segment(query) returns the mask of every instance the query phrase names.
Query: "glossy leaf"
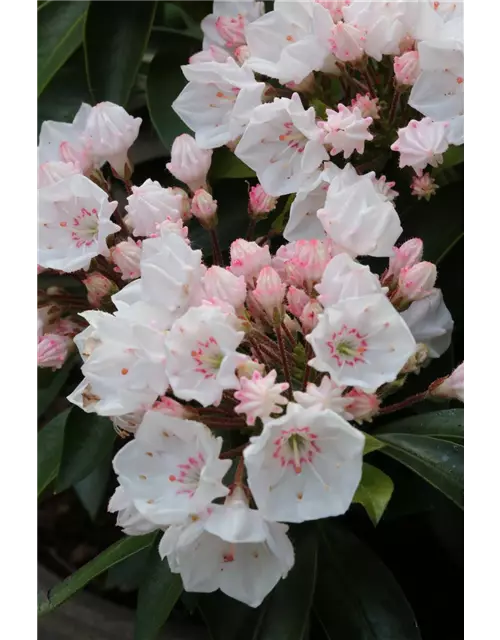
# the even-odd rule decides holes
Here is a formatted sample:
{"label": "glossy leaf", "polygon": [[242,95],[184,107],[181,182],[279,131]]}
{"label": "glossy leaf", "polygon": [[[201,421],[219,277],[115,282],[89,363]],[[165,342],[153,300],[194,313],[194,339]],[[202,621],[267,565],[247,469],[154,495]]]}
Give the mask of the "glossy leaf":
{"label": "glossy leaf", "polygon": [[111,458],[112,450],[110,449],[107,454],[95,468],[85,477],[74,486],[79,499],[87,512],[92,521],[95,519],[105,498],[111,471]]}
{"label": "glossy leaf", "polygon": [[365,509],[373,524],[377,525],[383,515],[392,495],[394,489],[394,485],[390,477],[374,466],[364,463],[363,466],[362,477],[353,499],[353,502],[361,504]]}
{"label": "glossy leaf", "polygon": [[100,417],[95,414],[87,414],[76,407],[66,425],[62,457],[56,485],[57,492],[63,491],[83,479],[95,469],[103,459],[109,456],[116,438],[116,434],[109,418]]}
{"label": "glossy leaf", "polygon": [[464,453],[463,446],[440,439],[419,435],[391,433],[378,436],[387,446],[382,449],[382,453],[396,459],[416,473],[444,494],[463,509],[464,479]]}
{"label": "glossy leaf", "polygon": [[314,609],[328,640],[420,640],[421,638],[414,615],[400,587],[392,574],[379,558],[359,539],[332,520],[317,523],[321,532],[317,583],[314,599]]}
{"label": "glossy leaf", "polygon": [[126,2],[92,2],[88,11],[85,26],[85,46],[86,66],[90,89],[96,102],[107,101],[126,107],[150,34],[156,9],[156,2],[151,1],[143,2],[135,0]]}
{"label": "glossy leaf", "polygon": [[464,162],[464,145],[457,146],[451,145],[443,155],[443,161],[437,168],[433,170],[433,174],[437,174],[443,170],[455,166]]}
{"label": "glossy leaf", "polygon": [[[72,369],[75,364],[75,359],[71,356],[60,369],[54,372],[46,370],[38,370],[39,386],[37,394],[37,409],[38,417],[42,416],[58,395],[66,382]],[[40,383],[43,379],[43,384]]]}
{"label": "glossy leaf", "polygon": [[67,409],[59,414],[38,431],[37,442],[37,471],[38,497],[56,477],[59,469],[64,439],[64,432],[70,409]]}
{"label": "glossy leaf", "polygon": [[364,448],[363,455],[367,455],[367,454],[380,449],[385,446],[384,443],[379,440],[373,436],[363,431],[365,438],[365,443]]}
{"label": "glossy leaf", "polygon": [[128,536],[119,540],[63,581],[45,593],[39,594],[38,612],[39,616],[46,614],[62,604],[88,584],[93,579],[115,565],[152,544],[156,534],[152,533],[142,536]]}
{"label": "glossy leaf", "polygon": [[125,592],[137,590],[144,576],[147,567],[147,563],[149,556],[149,548],[145,548],[110,568],[107,573],[105,585],[105,589],[118,589]]}
{"label": "glossy leaf", "polygon": [[280,581],[271,593],[262,621],[257,632],[254,636],[255,640],[305,640],[307,626],[309,618],[316,581],[318,546],[316,528],[311,526],[306,532],[301,534],[295,544],[295,564],[286,578]]}
{"label": "glossy leaf", "polygon": [[222,147],[214,151],[208,180],[212,181],[224,178],[251,178],[256,176],[255,172],[243,162],[233,153],[226,147]]}
{"label": "glossy leaf", "polygon": [[427,436],[458,442],[463,441],[464,435],[464,409],[449,409],[447,410],[435,411],[423,414],[412,416],[394,421],[377,429],[374,434],[377,436],[385,434],[409,434]]}
{"label": "glossy leaf", "polygon": [[90,2],[84,1],[50,1],[41,6],[38,11],[37,18],[38,29],[37,33],[38,49],[38,97],[43,92],[52,78],[82,43],[83,35],[83,22]]}
{"label": "glossy leaf", "polygon": [[137,605],[134,640],[152,640],[156,639],[161,628],[168,618],[183,590],[182,582],[179,574],[175,574],[171,572],[166,558],[162,560],[159,555],[156,543],[150,550],[147,568],[139,589]]}

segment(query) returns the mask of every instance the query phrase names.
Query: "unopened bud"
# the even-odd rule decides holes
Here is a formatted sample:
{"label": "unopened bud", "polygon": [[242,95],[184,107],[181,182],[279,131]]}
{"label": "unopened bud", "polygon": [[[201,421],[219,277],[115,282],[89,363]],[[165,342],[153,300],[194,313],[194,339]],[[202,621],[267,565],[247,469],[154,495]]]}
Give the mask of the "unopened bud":
{"label": "unopened bud", "polygon": [[423,198],[428,201],[436,192],[439,187],[435,182],[434,178],[428,173],[425,173],[421,176],[414,176],[411,185],[411,191],[412,195],[416,196],[419,200]]}
{"label": "unopened bud", "polygon": [[123,241],[119,243],[111,249],[111,258],[115,265],[115,271],[121,274],[122,280],[130,280],[138,278],[140,275],[140,263],[142,252],[142,248],[140,243],[128,238],[127,241]]}
{"label": "unopened bud", "polygon": [[87,290],[87,295],[90,305],[95,308],[99,308],[104,298],[109,297],[118,291],[118,287],[112,281],[102,274],[98,272],[94,272],[82,281]]}
{"label": "unopened bud", "polygon": [[239,64],[242,65],[247,61],[251,54],[249,47],[246,45],[241,45],[235,49],[234,55]]}
{"label": "unopened bud", "polygon": [[410,86],[414,85],[420,73],[419,55],[418,51],[407,51],[402,55],[394,58],[394,73],[396,81],[399,85]]}
{"label": "unopened bud", "polygon": [[415,265],[410,267],[406,267],[401,270],[398,281],[398,290],[395,296],[409,302],[424,298],[432,292],[437,278],[437,269],[435,264],[428,262],[420,262]]}
{"label": "unopened bud", "polygon": [[171,187],[171,193],[181,196],[181,205],[180,209],[181,217],[184,222],[188,221],[192,217],[191,210],[191,202],[189,197],[185,190],[179,187]]}
{"label": "unopened bud", "polygon": [[275,209],[278,198],[268,195],[259,183],[250,189],[249,194],[249,204],[248,209],[250,216],[258,220],[267,217],[268,214]]}
{"label": "unopened bud", "polygon": [[423,253],[423,241],[417,237],[409,240],[399,247],[393,247],[393,255],[390,259],[388,269],[382,277],[382,284],[391,288],[395,287],[401,271],[404,268],[411,267],[421,261]]}
{"label": "unopened bud", "polygon": [[257,284],[253,294],[256,301],[264,311],[273,324],[278,325],[282,322],[284,311],[283,303],[287,286],[282,282],[280,277],[276,271],[270,266],[266,266],[261,270],[257,279]]}
{"label": "unopened bud", "polygon": [[287,310],[292,314],[298,318],[300,318],[305,306],[307,305],[310,299],[309,295],[302,289],[292,286],[290,286],[287,293],[287,301],[288,303]]}
{"label": "unopened bud", "polygon": [[51,368],[54,370],[61,368],[67,357],[73,342],[71,338],[58,334],[47,333],[38,338],[37,361],[40,368]]}
{"label": "unopened bud", "polygon": [[374,416],[378,414],[380,405],[380,401],[377,395],[372,393],[367,393],[361,390],[354,388],[343,397],[349,398],[349,403],[345,407],[345,411],[350,414],[355,421],[359,424],[363,422],[371,422]]}
{"label": "unopened bud", "polygon": [[235,16],[220,16],[216,19],[215,26],[218,33],[224,41],[225,45],[229,48],[233,48],[246,43],[246,40],[244,32],[245,26],[245,19],[243,14],[240,13]]}
{"label": "unopened bud", "polygon": [[461,363],[448,377],[439,380],[432,384],[429,389],[431,395],[433,396],[457,399],[464,403],[464,363]]}
{"label": "unopened bud", "polygon": [[188,134],[182,134],[174,140],[171,151],[171,162],[166,165],[167,169],[179,180],[184,183],[193,191],[206,186],[206,178],[211,164],[212,154],[212,150],[201,149],[197,144],[194,138]]}
{"label": "unopened bud", "polygon": [[318,316],[323,312],[323,308],[321,304],[315,299],[311,299],[305,306],[300,317],[300,321],[303,327],[304,333],[310,333],[316,326],[319,320]]}
{"label": "unopened bud", "polygon": [[236,366],[236,373],[239,378],[243,377],[248,378],[252,378],[253,373],[256,371],[263,375],[265,371],[265,365],[249,358],[248,358]]}
{"label": "unopened bud", "polygon": [[405,374],[414,373],[418,373],[421,367],[429,357],[429,350],[427,346],[423,343],[419,343],[414,354],[410,357],[405,365],[401,371],[401,373]]}
{"label": "unopened bud", "polygon": [[205,229],[213,229],[217,224],[217,203],[209,193],[204,189],[198,189],[194,194],[191,204],[191,212],[200,222]]}

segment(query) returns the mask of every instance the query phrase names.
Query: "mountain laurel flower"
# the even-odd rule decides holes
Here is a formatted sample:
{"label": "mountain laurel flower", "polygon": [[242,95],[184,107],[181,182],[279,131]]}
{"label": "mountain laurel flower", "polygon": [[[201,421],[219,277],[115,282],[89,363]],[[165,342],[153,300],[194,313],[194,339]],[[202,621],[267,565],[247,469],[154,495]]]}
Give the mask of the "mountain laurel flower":
{"label": "mountain laurel flower", "polygon": [[[143,419],[146,411],[144,410],[137,410],[137,411],[119,416],[111,416],[110,418],[117,433],[125,436],[128,433],[135,433]],[[126,434],[122,433],[126,431]]]}
{"label": "mountain laurel flower", "polygon": [[245,21],[243,14],[238,14],[235,16],[217,16],[215,23],[215,27],[218,33],[224,42],[224,45],[228,48],[233,48],[246,43],[245,33],[244,35]]}
{"label": "mountain laurel flower", "polygon": [[270,266],[265,266],[259,273],[253,295],[258,304],[264,311],[271,322],[278,325],[281,323],[284,313],[284,307],[283,303],[286,291],[286,284],[283,283],[278,273]]}
{"label": "mountain laurel flower", "polygon": [[346,402],[345,409],[351,417],[350,419],[355,420],[358,424],[362,424],[364,422],[372,422],[373,418],[378,414],[380,406],[380,400],[376,394],[366,392],[361,389],[353,388],[344,397]]}
{"label": "mountain laurel flower", "polygon": [[428,201],[429,201],[432,196],[435,195],[436,191],[439,187],[436,183],[434,179],[430,174],[426,172],[421,176],[414,175],[411,185],[411,194],[417,197],[419,200],[423,198]]}
{"label": "mountain laurel flower", "polygon": [[229,269],[234,275],[238,276],[243,275],[248,285],[254,287],[257,278],[262,268],[271,265],[271,256],[267,245],[262,247],[254,242],[250,242],[240,238],[234,241],[230,247],[230,255],[231,261]]}
{"label": "mountain laurel flower", "polygon": [[425,344],[428,349],[429,357],[434,358],[440,357],[449,347],[451,343],[451,339],[454,323],[451,315],[444,302],[442,292],[438,289],[434,289],[430,294],[423,298],[412,302],[408,309],[402,312],[401,316],[409,328],[416,342]]}
{"label": "mountain laurel flower", "polygon": [[421,261],[423,254],[423,241],[419,238],[412,238],[404,243],[399,247],[393,247],[393,254],[389,260],[389,265],[387,270],[383,275],[381,279],[383,284],[393,288],[396,284],[402,270],[412,267]]}
{"label": "mountain laurel flower", "polygon": [[50,368],[54,370],[61,368],[66,360],[73,342],[71,338],[59,334],[51,333],[42,334],[38,339],[37,356],[37,361],[38,367],[45,368]]}
{"label": "mountain laurel flower", "polygon": [[332,29],[329,41],[332,54],[339,60],[343,62],[354,62],[360,60],[364,54],[364,43],[366,39],[366,30],[360,29],[353,24],[346,23],[342,21],[335,23]]}
{"label": "mountain laurel flower", "polygon": [[351,109],[340,103],[337,107],[338,111],[331,109],[326,109],[327,121],[318,123],[323,132],[322,142],[330,147],[329,155],[333,156],[342,152],[344,158],[349,158],[355,150],[360,154],[364,153],[365,142],[373,140],[373,135],[367,130],[374,120],[370,117],[363,117],[359,108],[355,106]]}
{"label": "mountain laurel flower", "polygon": [[128,203],[125,208],[128,213],[127,221],[130,222],[134,236],[148,236],[156,232],[158,224],[168,219],[175,222],[183,217],[184,198],[180,192],[172,188],[164,188],[156,181],[147,179],[141,186],[132,186],[132,194],[128,196]]}
{"label": "mountain laurel flower", "polygon": [[90,139],[94,156],[98,158],[100,164],[108,162],[116,173],[122,177],[126,177],[126,171],[130,173],[130,166],[126,170],[128,163],[128,150],[137,138],[142,119],[131,117],[123,107],[110,102],[101,102],[94,106],[90,112],[85,127],[85,135]]}
{"label": "mountain laurel flower", "polygon": [[81,173],[79,165],[72,162],[49,161],[39,165],[38,170],[38,188],[42,188],[58,182],[72,175]]}
{"label": "mountain laurel flower", "polygon": [[243,307],[245,301],[247,289],[245,279],[243,275],[237,276],[227,269],[215,265],[208,268],[203,280],[205,295],[208,299],[218,299],[231,305],[236,311]]}
{"label": "mountain laurel flower", "polygon": [[365,174],[370,176],[375,187],[380,194],[387,200],[393,202],[399,193],[392,188],[397,184],[393,181],[387,181],[387,177],[383,175],[377,178],[374,172],[370,172],[369,174]]}
{"label": "mountain laurel flower", "polygon": [[462,363],[447,377],[438,381],[438,385],[432,384],[430,390],[431,395],[441,397],[457,399],[464,403],[464,363]]}
{"label": "mountain laurel flower", "polygon": [[204,189],[200,188],[195,192],[191,202],[191,212],[199,221],[202,226],[206,229],[212,229],[216,227],[218,221],[217,216],[217,201],[213,199],[212,195]]}
{"label": "mountain laurel flower", "polygon": [[414,85],[420,73],[419,55],[418,51],[407,51],[403,55],[394,57],[394,73],[396,81],[399,85],[410,86]]}
{"label": "mountain laurel flower", "polygon": [[207,184],[207,175],[211,165],[213,150],[200,148],[194,138],[188,134],[182,134],[176,137],[172,145],[171,154],[171,160],[166,166],[167,170],[176,178],[187,185],[192,192],[200,188],[206,188]]}
{"label": "mountain laurel flower", "polygon": [[205,17],[200,24],[203,34],[203,50],[211,49],[214,45],[220,50],[224,50],[226,56],[219,62],[224,62],[232,53],[237,41],[246,43],[246,31],[249,25],[263,14],[265,10],[263,2],[251,0],[216,0],[213,4],[213,12]]}
{"label": "mountain laurel flower", "polygon": [[261,185],[258,184],[250,188],[249,193],[249,200],[248,211],[252,218],[259,219],[264,218],[272,211],[276,208],[278,199],[277,198],[266,193]]}
{"label": "mountain laurel flower", "polygon": [[360,111],[363,118],[371,117],[374,120],[380,119],[380,107],[378,103],[379,99],[377,97],[373,97],[369,93],[365,94],[356,94],[356,98],[351,100],[351,110],[357,107]]}
{"label": "mountain laurel flower", "polygon": [[[108,512],[113,513],[117,513],[116,520],[116,525],[122,529],[123,533],[130,536],[138,536],[153,532],[158,529],[157,525],[141,515],[134,505],[134,501],[127,491],[123,487],[118,486],[115,491],[108,504]],[[128,429],[122,428],[124,421],[116,425],[116,418],[112,418],[112,421],[119,433],[126,431]]]}
{"label": "mountain laurel flower", "polygon": [[225,62],[229,56],[228,52],[220,47],[216,45],[210,45],[209,47],[190,56],[189,60],[189,64],[194,64],[202,62],[209,62],[213,61],[218,62]]}
{"label": "mountain laurel flower", "polygon": [[327,237],[320,240],[300,240],[284,245],[278,249],[272,263],[274,268],[279,272],[284,281],[297,287],[302,288],[312,295],[315,284],[321,280],[325,268],[332,256],[334,250],[333,243]]}
{"label": "mountain laurel flower", "polygon": [[104,275],[98,272],[93,272],[86,277],[83,281],[87,291],[87,297],[89,302],[92,307],[96,308],[100,307],[104,298],[109,297],[118,291],[117,285]]}
{"label": "mountain laurel flower", "polygon": [[235,399],[239,400],[239,404],[234,408],[235,413],[239,414],[244,413],[246,416],[247,424],[253,426],[258,417],[265,422],[273,414],[278,414],[283,412],[282,405],[286,405],[289,401],[281,394],[289,388],[289,383],[276,383],[277,374],[276,370],[272,370],[264,377],[259,371],[255,371],[250,378],[240,378],[240,389],[234,393]]}
{"label": "mountain laurel flower", "polygon": [[401,299],[406,302],[422,299],[431,293],[434,287],[437,276],[437,269],[435,264],[428,262],[420,262],[412,266],[401,269],[398,280],[398,289],[395,295],[395,299]]}
{"label": "mountain laurel flower", "polygon": [[317,324],[319,319],[319,315],[323,312],[323,307],[317,300],[311,299],[305,306],[299,319],[301,323],[304,333],[309,333],[315,328]]}
{"label": "mountain laurel flower", "polygon": [[398,130],[398,139],[391,145],[391,149],[400,153],[399,167],[411,166],[418,176],[422,175],[424,168],[429,164],[435,168],[444,161],[442,154],[448,149],[447,130],[450,125],[446,122],[435,122],[430,118],[426,117],[419,121],[411,120],[407,126]]}
{"label": "mountain laurel flower", "polygon": [[240,65],[242,65],[247,62],[251,55],[250,48],[245,44],[240,46],[235,49],[234,54],[235,58]]}
{"label": "mountain laurel flower", "polygon": [[121,274],[122,280],[132,280],[140,277],[141,273],[140,264],[142,252],[142,248],[139,242],[134,241],[131,237],[123,241],[114,246],[110,251],[112,261],[115,265],[115,271]]}
{"label": "mountain laurel flower", "polygon": [[315,408],[320,411],[323,410],[331,410],[347,420],[351,420],[352,416],[346,411],[346,406],[350,401],[343,395],[345,387],[337,385],[327,374],[322,378],[319,386],[311,382],[308,383],[305,392],[294,391],[294,398],[296,402],[305,408]]}
{"label": "mountain laurel flower", "polygon": [[310,299],[309,295],[305,291],[294,286],[289,286],[287,294],[287,310],[292,314],[298,318],[300,318],[304,308],[308,303]]}

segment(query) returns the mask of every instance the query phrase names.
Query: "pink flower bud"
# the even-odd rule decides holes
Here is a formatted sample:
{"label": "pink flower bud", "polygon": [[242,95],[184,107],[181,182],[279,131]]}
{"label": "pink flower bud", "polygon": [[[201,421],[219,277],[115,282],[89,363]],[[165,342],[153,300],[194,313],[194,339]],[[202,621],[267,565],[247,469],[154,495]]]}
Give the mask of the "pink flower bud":
{"label": "pink flower bud", "polygon": [[249,242],[241,238],[236,240],[231,244],[230,251],[231,262],[230,271],[237,276],[243,275],[247,283],[251,286],[255,286],[255,280],[263,267],[271,265],[271,258],[268,246],[260,247],[256,242]]}
{"label": "pink flower bud", "polygon": [[264,218],[272,211],[275,209],[278,199],[275,197],[268,195],[259,183],[250,189],[249,194],[249,205],[248,209],[251,216],[257,219]]}
{"label": "pink flower bud", "polygon": [[408,51],[400,56],[394,58],[394,72],[397,83],[408,86],[414,85],[420,73],[419,55],[418,51]]}
{"label": "pink flower bud", "polygon": [[174,140],[171,151],[171,162],[166,165],[167,168],[174,177],[188,185],[193,192],[200,188],[206,187],[206,178],[211,164],[212,154],[212,150],[203,149],[199,148],[194,138],[188,134],[182,134]]}
{"label": "pink flower bud", "polygon": [[246,43],[246,39],[244,34],[245,22],[244,16],[240,13],[235,16],[220,16],[216,19],[215,26],[218,33],[223,39],[225,44],[229,49]]}
{"label": "pink flower bud", "polygon": [[421,176],[414,176],[411,185],[411,190],[412,195],[417,196],[419,200],[423,198],[429,201],[439,187],[435,182],[434,178],[428,173],[425,173]]}
{"label": "pink flower bud", "polygon": [[172,193],[181,196],[180,212],[182,220],[185,222],[192,218],[191,210],[191,202],[189,197],[185,190],[179,187],[171,187],[170,189]]}
{"label": "pink flower bud", "polygon": [[373,417],[377,415],[379,411],[380,401],[376,394],[368,393],[361,390],[354,388],[343,397],[349,398],[349,403],[345,407],[345,411],[350,414],[355,421],[359,424],[366,421],[371,422]]}
{"label": "pink flower bud", "polygon": [[67,358],[72,341],[71,338],[58,334],[48,333],[38,337],[37,361],[39,367],[57,369],[61,368]]}
{"label": "pink flower bud", "polygon": [[167,231],[169,233],[173,233],[177,235],[185,240],[186,244],[190,245],[190,241],[188,237],[188,228],[184,225],[182,220],[178,220],[174,222],[170,220],[166,220],[158,225],[156,233],[150,235],[149,237],[159,237],[163,231]]}
{"label": "pink flower bud", "polygon": [[252,378],[254,372],[258,372],[259,374],[263,375],[265,371],[265,365],[254,360],[248,357],[236,366],[236,373],[239,378],[243,377],[246,378]]}
{"label": "pink flower bud", "polygon": [[437,386],[431,385],[431,394],[435,396],[457,399],[464,403],[464,363],[462,363],[447,377],[440,381]]}
{"label": "pink flower bud", "polygon": [[257,279],[256,287],[253,293],[255,299],[260,306],[265,312],[270,320],[275,324],[280,324],[284,314],[283,303],[287,286],[282,282],[280,277],[276,271],[270,266],[266,266],[261,270]]}
{"label": "pink flower bud", "polygon": [[298,321],[298,320],[287,314],[286,313],[283,320],[283,324],[294,337],[301,329],[301,327]]}
{"label": "pink flower bud", "polygon": [[378,104],[378,98],[372,98],[368,93],[364,95],[358,93],[355,99],[352,99],[351,104],[351,108],[358,107],[360,111],[363,118],[371,117],[373,120],[380,119],[380,108]]}
{"label": "pink flower bud", "polygon": [[225,62],[229,56],[227,51],[216,45],[210,45],[209,47],[192,55],[189,59],[189,64],[192,64],[202,62]]}
{"label": "pink flower bud", "polygon": [[213,229],[217,224],[217,203],[207,191],[203,189],[198,189],[194,194],[191,204],[191,212],[200,222],[205,229]]}
{"label": "pink flower bud", "polygon": [[318,315],[323,312],[323,307],[317,300],[311,299],[305,306],[300,317],[300,321],[302,325],[304,333],[310,333],[316,326],[319,320]]}
{"label": "pink flower bud", "polygon": [[242,45],[238,47],[234,50],[234,55],[239,64],[242,65],[247,61],[251,54],[249,47],[246,45]]}
{"label": "pink flower bud", "polygon": [[68,318],[61,318],[51,327],[51,331],[60,335],[68,337],[73,337],[82,330],[82,326]]}
{"label": "pink flower bud", "polygon": [[411,267],[421,261],[423,254],[423,241],[417,237],[409,240],[399,247],[393,247],[393,255],[389,261],[389,266],[387,271],[382,278],[382,284],[390,287],[396,283],[400,273],[403,268]]}
{"label": "pink flower bud", "polygon": [[400,296],[407,301],[412,301],[421,299],[430,294],[435,284],[437,276],[437,270],[435,264],[428,262],[420,262],[415,265],[410,267],[406,267],[401,270],[398,281],[398,293],[396,297]]}
{"label": "pink flower bud", "polygon": [[112,281],[102,274],[98,272],[95,272],[88,275],[89,276],[82,281],[86,288],[88,300],[91,306],[98,309],[101,305],[103,299],[110,296],[118,291],[118,287]]}
{"label": "pink flower bud", "polygon": [[288,290],[287,297],[288,307],[287,305],[287,310],[298,318],[300,318],[304,308],[308,303],[310,299],[307,293],[303,290],[293,286],[290,286]]}
{"label": "pink flower bud", "polygon": [[285,266],[288,282],[293,285],[304,288],[308,291],[312,292],[314,285],[321,281],[322,276],[325,269],[332,256],[332,245],[330,241],[313,239],[311,240],[300,240],[294,243],[294,251],[292,256]]}
{"label": "pink flower bud", "polygon": [[217,266],[212,266],[207,271],[204,277],[203,282],[206,296],[210,299],[215,298],[227,303],[231,305],[234,309],[238,309],[244,305],[246,294],[246,284],[243,276],[236,276],[228,270]]}
{"label": "pink flower bud", "polygon": [[153,404],[152,409],[173,417],[189,419],[194,417],[195,413],[192,409],[181,404],[175,400],[166,396],[163,396]]}
{"label": "pink flower bud", "polygon": [[137,278],[140,276],[140,263],[142,251],[141,245],[130,238],[119,243],[111,249],[111,259],[115,265],[115,271],[121,274],[122,280],[129,280]]}

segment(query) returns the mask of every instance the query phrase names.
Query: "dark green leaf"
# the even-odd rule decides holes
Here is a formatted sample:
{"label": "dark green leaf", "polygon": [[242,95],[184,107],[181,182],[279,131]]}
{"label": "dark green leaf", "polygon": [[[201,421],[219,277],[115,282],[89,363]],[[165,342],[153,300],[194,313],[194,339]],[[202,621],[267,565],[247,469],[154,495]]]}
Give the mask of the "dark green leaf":
{"label": "dark green leaf", "polygon": [[91,413],[89,414],[79,409],[75,409],[66,425],[62,458],[55,489],[60,492],[72,486],[84,478],[98,466],[101,461],[110,455],[116,436],[112,423],[108,418],[101,417]]}
{"label": "dark green leaf", "polygon": [[64,438],[64,433],[66,422],[71,409],[67,409],[54,418],[38,432],[37,441],[37,455],[38,497],[56,477],[58,472],[61,456]]}
{"label": "dark green leaf", "polygon": [[420,640],[420,636],[414,615],[402,591],[392,574],[377,556],[359,539],[332,520],[326,520],[318,524],[322,533],[318,566],[317,584],[314,599],[314,608],[328,640]]}
{"label": "dark green leaf", "polygon": [[144,576],[147,565],[147,561],[149,557],[149,548],[145,548],[121,562],[110,568],[106,576],[105,589],[118,589],[125,592],[137,590]]}
{"label": "dark green leaf", "polygon": [[87,476],[77,483],[74,487],[79,499],[86,510],[91,520],[95,519],[104,500],[111,470],[111,464],[112,450],[110,449],[107,454],[95,468]]}
{"label": "dark green leaf", "polygon": [[295,563],[287,578],[281,580],[272,592],[269,599],[260,628],[255,636],[255,640],[305,640],[307,627],[316,580],[317,564],[317,530],[309,526],[307,531],[301,534],[295,545]]}
{"label": "dark green leaf", "polygon": [[153,533],[141,536],[128,536],[121,539],[109,547],[95,558],[53,588],[46,594],[39,595],[38,616],[43,615],[55,609],[84,587],[93,579],[107,570],[114,565],[122,561],[152,544],[156,534]]}
{"label": "dark green leaf", "polygon": [[362,478],[353,499],[353,502],[361,504],[365,509],[373,524],[377,525],[385,511],[393,492],[394,485],[390,477],[377,468],[363,462]]}
{"label": "dark green leaf", "polygon": [[157,546],[153,545],[150,550],[147,567],[144,578],[139,588],[136,617],[134,640],[153,640],[157,637],[160,630],[168,618],[183,590],[182,582],[180,576],[171,572],[166,558],[162,560],[159,555]]}
{"label": "dark green leaf", "polygon": [[210,169],[209,178],[210,182],[224,178],[248,178],[255,177],[255,172],[251,169],[226,147],[222,147],[215,150],[213,155],[212,162]]}
{"label": "dark green leaf", "polygon": [[[42,416],[58,395],[63,387],[75,363],[75,359],[70,356],[61,369],[54,372],[51,371],[43,372],[39,369],[39,386],[37,396],[37,407],[38,417]],[[44,383],[40,384],[42,380],[42,378]]]}
{"label": "dark green leaf", "polygon": [[267,602],[263,603],[258,609],[254,609],[218,591],[208,594],[198,594],[198,608],[207,626],[211,640],[254,640],[254,631],[258,630]]}
{"label": "dark green leaf", "polygon": [[52,78],[81,44],[83,36],[83,20],[90,2],[84,1],[52,1],[46,3],[39,8],[38,15],[38,96],[42,93]]}
{"label": "dark green leaf", "polygon": [[446,440],[451,439],[452,442],[463,440],[464,436],[464,409],[449,409],[412,416],[395,421],[381,427],[374,432],[376,436],[387,434],[409,434],[427,436],[439,438]]}
{"label": "dark green leaf", "polygon": [[89,85],[96,102],[109,101],[126,107],[149,37],[156,9],[156,2],[151,1],[143,2],[134,0],[127,2],[91,2],[85,24],[85,49],[86,63]]}
{"label": "dark green leaf", "polygon": [[443,155],[443,161],[432,173],[435,175],[441,172],[442,170],[450,168],[456,165],[464,162],[464,145],[458,146],[451,145]]}
{"label": "dark green leaf", "polygon": [[381,452],[395,459],[405,465],[443,493],[463,509],[464,476],[463,459],[463,447],[457,444],[440,439],[424,436],[391,433],[377,436],[387,445]]}

